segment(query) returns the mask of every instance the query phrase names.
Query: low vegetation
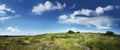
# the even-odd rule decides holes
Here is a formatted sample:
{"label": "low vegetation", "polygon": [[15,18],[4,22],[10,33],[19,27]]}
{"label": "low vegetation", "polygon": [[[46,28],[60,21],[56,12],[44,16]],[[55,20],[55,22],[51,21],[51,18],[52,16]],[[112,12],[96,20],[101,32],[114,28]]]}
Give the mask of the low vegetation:
{"label": "low vegetation", "polygon": [[[114,33],[110,31],[108,31],[105,33],[89,33],[75,32],[71,30],[66,33],[55,33],[38,35],[30,36],[13,37],[6,36],[4,37],[0,37],[0,50],[120,50],[120,36],[118,35],[114,35]],[[111,36],[108,36],[109,35]]]}
{"label": "low vegetation", "polygon": [[109,35],[114,36],[115,34],[115,33],[111,31],[107,31],[106,34],[107,35]]}
{"label": "low vegetation", "polygon": [[74,31],[70,30],[66,33],[72,34],[75,33]]}

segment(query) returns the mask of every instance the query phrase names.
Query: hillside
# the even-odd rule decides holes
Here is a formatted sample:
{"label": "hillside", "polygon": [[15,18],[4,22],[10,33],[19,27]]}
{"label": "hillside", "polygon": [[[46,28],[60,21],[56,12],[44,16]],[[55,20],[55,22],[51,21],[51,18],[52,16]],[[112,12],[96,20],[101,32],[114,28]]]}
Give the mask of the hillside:
{"label": "hillside", "polygon": [[10,36],[4,37],[0,37],[0,50],[120,50],[120,36],[111,36],[105,35],[101,33],[75,33],[71,34],[65,33],[55,33],[53,34],[45,34],[39,35],[29,36],[9,37]]}

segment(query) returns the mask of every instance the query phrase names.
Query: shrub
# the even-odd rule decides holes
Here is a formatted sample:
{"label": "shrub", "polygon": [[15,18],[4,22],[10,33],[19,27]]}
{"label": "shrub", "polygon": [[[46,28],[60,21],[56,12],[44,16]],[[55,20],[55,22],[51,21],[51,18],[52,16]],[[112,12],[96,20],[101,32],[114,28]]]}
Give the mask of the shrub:
{"label": "shrub", "polygon": [[75,32],[71,30],[70,30],[66,33],[73,34]]}
{"label": "shrub", "polygon": [[110,31],[108,31],[107,30],[106,35],[114,35],[114,32]]}
{"label": "shrub", "polygon": [[8,37],[8,35],[5,35],[5,37]]}
{"label": "shrub", "polygon": [[81,33],[79,31],[76,33]]}

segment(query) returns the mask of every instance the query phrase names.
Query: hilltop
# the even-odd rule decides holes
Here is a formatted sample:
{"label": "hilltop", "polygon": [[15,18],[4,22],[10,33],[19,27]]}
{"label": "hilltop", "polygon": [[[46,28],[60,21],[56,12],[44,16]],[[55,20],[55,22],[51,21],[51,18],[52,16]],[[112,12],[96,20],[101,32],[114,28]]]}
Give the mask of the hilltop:
{"label": "hilltop", "polygon": [[10,36],[6,37],[0,37],[0,50],[120,50],[120,36],[118,35],[111,36],[107,35],[106,35],[103,33],[79,33],[81,32],[76,33],[72,32],[74,33],[57,33],[51,34],[53,33],[49,34],[36,35],[30,36],[22,36],[8,37]]}

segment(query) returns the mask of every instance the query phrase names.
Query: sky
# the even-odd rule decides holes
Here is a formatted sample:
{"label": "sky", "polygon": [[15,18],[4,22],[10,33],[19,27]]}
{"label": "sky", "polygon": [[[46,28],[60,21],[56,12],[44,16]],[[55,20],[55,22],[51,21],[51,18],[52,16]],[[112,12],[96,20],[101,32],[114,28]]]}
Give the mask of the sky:
{"label": "sky", "polygon": [[120,34],[120,13],[120,0],[86,0],[0,0],[0,35],[31,35],[47,33],[62,32],[67,32],[69,30],[84,32],[105,32],[109,30],[115,32],[116,34]]}

